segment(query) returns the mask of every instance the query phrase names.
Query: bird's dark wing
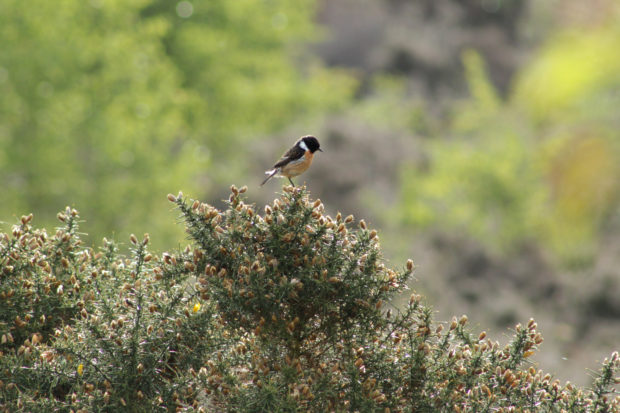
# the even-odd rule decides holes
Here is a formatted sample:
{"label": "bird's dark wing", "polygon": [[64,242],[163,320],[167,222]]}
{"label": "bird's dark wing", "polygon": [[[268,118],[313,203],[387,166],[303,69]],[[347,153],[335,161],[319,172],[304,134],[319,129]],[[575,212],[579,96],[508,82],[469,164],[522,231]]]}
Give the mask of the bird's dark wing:
{"label": "bird's dark wing", "polygon": [[292,161],[297,160],[304,156],[305,150],[297,145],[295,145],[285,153],[277,163],[272,167],[278,168],[283,166]]}

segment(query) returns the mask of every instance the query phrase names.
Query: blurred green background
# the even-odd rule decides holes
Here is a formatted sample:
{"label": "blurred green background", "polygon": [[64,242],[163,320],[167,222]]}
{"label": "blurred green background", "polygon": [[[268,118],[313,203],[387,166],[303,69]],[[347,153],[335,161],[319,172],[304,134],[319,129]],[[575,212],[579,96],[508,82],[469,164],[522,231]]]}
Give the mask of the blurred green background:
{"label": "blurred green background", "polygon": [[334,212],[354,213],[380,228],[386,257],[396,263],[411,255],[418,264],[416,289],[424,293],[442,320],[463,312],[497,337],[517,322],[536,317],[546,338],[538,363],[561,377],[587,383],[587,369],[620,345],[620,7],[615,0],[544,2],[512,0],[220,0],[186,1],[146,0],[32,1],[3,0],[0,4],[0,176],[3,186],[0,216],[5,232],[20,214],[35,213],[35,224],[54,230],[56,213],[68,204],[81,211],[86,241],[99,246],[102,236],[125,241],[130,233],[150,233],[156,251],[181,246],[186,240],[165,195],[179,191],[219,206],[231,183],[249,186],[249,201],[263,205],[280,189],[278,181],[259,188],[263,172],[302,134],[316,134],[324,149],[309,172],[299,179]]}

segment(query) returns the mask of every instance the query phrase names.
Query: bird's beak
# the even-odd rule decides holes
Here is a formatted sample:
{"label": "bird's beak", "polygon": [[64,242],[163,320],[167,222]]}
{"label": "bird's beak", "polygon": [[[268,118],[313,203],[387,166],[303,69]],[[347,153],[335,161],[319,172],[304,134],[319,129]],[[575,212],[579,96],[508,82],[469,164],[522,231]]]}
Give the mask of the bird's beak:
{"label": "bird's beak", "polygon": [[317,149],[322,152],[324,151],[320,148]]}

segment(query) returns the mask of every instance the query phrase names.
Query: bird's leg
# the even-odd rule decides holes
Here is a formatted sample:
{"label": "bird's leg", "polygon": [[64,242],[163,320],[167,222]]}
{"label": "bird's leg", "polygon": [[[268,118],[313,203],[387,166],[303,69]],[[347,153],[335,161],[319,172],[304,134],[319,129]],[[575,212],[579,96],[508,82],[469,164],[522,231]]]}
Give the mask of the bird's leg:
{"label": "bird's leg", "polygon": [[288,179],[292,186],[295,187],[295,186],[291,178],[289,176]]}

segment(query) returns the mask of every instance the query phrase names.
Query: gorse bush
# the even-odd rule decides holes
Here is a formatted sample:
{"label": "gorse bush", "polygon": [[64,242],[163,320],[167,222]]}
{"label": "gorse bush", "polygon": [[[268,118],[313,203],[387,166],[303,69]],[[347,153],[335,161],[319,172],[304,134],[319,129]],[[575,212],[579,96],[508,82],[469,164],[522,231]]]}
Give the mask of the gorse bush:
{"label": "gorse bush", "polygon": [[32,228],[30,215],[0,238],[0,316],[2,332],[0,363],[0,407],[5,411],[223,411],[238,412],[349,411],[370,412],[539,411],[620,412],[620,399],[615,395],[620,358],[616,352],[605,362],[590,391],[562,384],[527,363],[543,339],[533,320],[516,327],[512,340],[505,346],[468,329],[466,315],[441,324],[432,319],[433,312],[414,291],[405,307],[396,309],[389,304],[395,295],[404,293],[414,268],[412,261],[395,270],[383,264],[377,232],[351,216],[328,217],[320,200],[312,201],[304,188],[289,188],[260,214],[242,198],[245,190],[233,187],[225,212],[200,202],[187,200],[182,194],[168,197],[179,209],[192,244],[181,251],[154,254],[147,250],[149,238],[131,236],[132,256],[121,257],[113,243],[106,241],[99,251],[80,245],[77,229],[78,212],[69,209],[58,216],[64,224],[53,237]]}
{"label": "gorse bush", "polygon": [[133,256],[129,260],[119,256],[114,244],[106,241],[100,252],[78,247],[76,211],[68,210],[58,217],[67,224],[51,238],[43,231],[33,231],[28,224],[31,217],[22,218],[22,225],[13,229],[13,237],[3,236],[3,275],[0,295],[4,300],[1,315],[3,322],[1,374],[4,408],[10,411],[17,409],[46,411],[64,407],[89,410],[150,410],[161,405],[173,405],[184,397],[177,394],[177,385],[186,383],[192,368],[200,368],[205,352],[211,353],[220,336],[210,319],[211,313],[208,303],[200,304],[200,293],[186,280],[193,275],[189,253],[181,253],[178,258],[169,254],[156,258],[146,250],[148,236],[139,242],[132,234]]}
{"label": "gorse bush", "polygon": [[82,247],[77,232],[77,211],[67,208],[64,212],[58,213],[58,219],[65,225],[50,236],[43,230],[33,230],[30,225],[32,214],[22,217],[20,223],[13,226],[11,235],[2,233],[0,256],[1,271],[0,298],[2,309],[0,313],[0,330],[2,345],[14,348],[35,334],[35,340],[45,339],[55,328],[72,321],[84,306],[86,301],[92,300],[91,292],[85,282],[86,267],[85,262],[89,261],[88,251]]}
{"label": "gorse bush", "polygon": [[189,234],[199,243],[207,265],[204,271],[207,275],[202,281],[207,284],[222,316],[229,326],[264,339],[266,343],[289,348],[297,356],[309,339],[341,340],[343,334],[350,335],[357,328],[375,330],[384,323],[379,311],[392,290],[400,290],[413,268],[411,263],[405,272],[397,273],[386,268],[379,260],[377,232],[368,230],[362,221],[360,231],[352,232],[347,228],[353,221],[352,215],[344,218],[339,214],[334,221],[324,218],[321,213],[323,207],[319,199],[312,205],[298,194],[291,197],[286,197],[265,208],[265,217],[257,216],[252,206],[244,204],[234,187],[229,209],[224,215],[209,206],[195,203],[191,209],[181,201],[176,200],[187,221]]}
{"label": "gorse bush", "polygon": [[205,265],[203,283],[209,286],[220,315],[227,326],[237,330],[241,340],[241,347],[252,355],[228,372],[235,378],[232,396],[223,397],[221,403],[236,410],[271,411],[302,409],[325,411],[339,406],[338,399],[342,399],[341,407],[362,408],[377,404],[375,400],[385,396],[372,385],[364,391],[357,385],[364,375],[359,373],[358,350],[371,345],[377,331],[381,331],[388,327],[380,309],[390,296],[404,288],[404,283],[413,269],[412,262],[403,272],[393,272],[380,262],[376,231],[367,229],[365,223],[361,222],[359,231],[351,231],[353,216],[343,218],[339,213],[335,220],[323,216],[321,201],[310,203],[304,191],[288,189],[287,195],[265,208],[265,217],[260,216],[240,199],[240,191],[233,187],[229,210],[222,214],[211,207],[195,202],[190,208],[180,197],[176,201],[186,220],[190,234],[204,252]]}

